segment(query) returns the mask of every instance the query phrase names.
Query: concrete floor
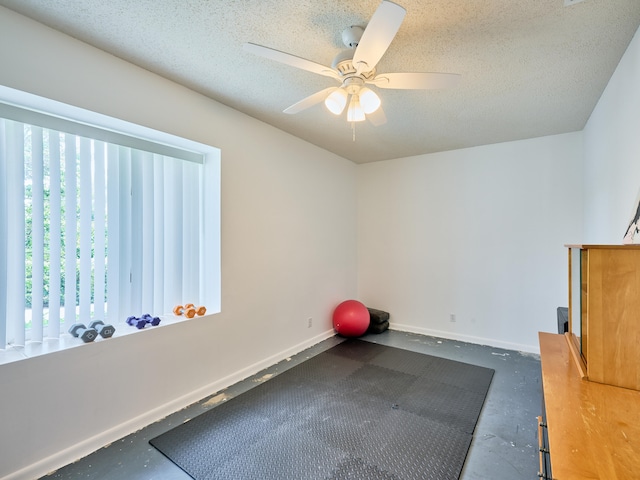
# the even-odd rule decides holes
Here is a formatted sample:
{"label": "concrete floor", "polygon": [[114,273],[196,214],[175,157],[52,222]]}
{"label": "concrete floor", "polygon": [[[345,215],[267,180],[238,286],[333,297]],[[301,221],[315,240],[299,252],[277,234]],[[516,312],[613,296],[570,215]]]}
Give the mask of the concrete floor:
{"label": "concrete floor", "polygon": [[[377,343],[491,368],[496,371],[479,420],[461,478],[463,480],[521,480],[535,478],[539,468],[538,459],[536,417],[541,413],[541,377],[539,356],[535,355],[396,331],[388,331],[378,335],[369,335],[362,338]],[[43,478],[50,479],[170,480],[190,479],[187,475],[148,443],[150,439],[212,408],[221,401],[237,396],[262,381],[265,375],[277,374],[341,342],[341,338],[333,337],[255,375],[112,444]]]}

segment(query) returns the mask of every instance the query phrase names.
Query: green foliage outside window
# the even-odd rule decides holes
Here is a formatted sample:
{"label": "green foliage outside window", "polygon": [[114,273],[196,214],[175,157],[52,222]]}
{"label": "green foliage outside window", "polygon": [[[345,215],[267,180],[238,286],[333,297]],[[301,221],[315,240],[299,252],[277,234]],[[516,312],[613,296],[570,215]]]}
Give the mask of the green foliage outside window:
{"label": "green foliage outside window", "polygon": [[[43,139],[43,185],[37,186],[33,185],[32,166],[32,143],[31,138],[32,130],[30,126],[25,125],[24,162],[25,200],[24,205],[25,215],[25,305],[27,309],[32,309],[33,287],[33,246],[32,242],[33,224],[33,188],[42,188],[44,197],[44,265],[43,292],[43,307],[48,310],[50,302],[50,277],[51,263],[49,247],[53,242],[60,242],[60,307],[65,306],[65,291],[69,280],[76,293],[76,305],[79,305],[79,292],[80,270],[79,266],[80,252],[80,235],[78,227],[75,235],[76,268],[75,275],[69,278],[65,269],[66,247],[67,238],[66,233],[65,200],[66,189],[65,168],[66,157],[64,141],[60,141],[60,234],[60,238],[51,238],[51,210],[49,134],[46,130]],[[79,154],[75,157],[76,165],[76,221],[79,226],[81,204],[80,199],[80,184],[79,180],[81,164]],[[95,253],[94,249],[95,231],[93,221],[94,214],[93,209],[90,205],[91,211],[91,253],[92,265]],[[91,276],[91,304],[94,300],[94,272],[92,267]],[[105,231],[105,246],[108,238]],[[89,164],[83,168],[92,168]],[[106,288],[106,271],[105,273],[105,290]]]}

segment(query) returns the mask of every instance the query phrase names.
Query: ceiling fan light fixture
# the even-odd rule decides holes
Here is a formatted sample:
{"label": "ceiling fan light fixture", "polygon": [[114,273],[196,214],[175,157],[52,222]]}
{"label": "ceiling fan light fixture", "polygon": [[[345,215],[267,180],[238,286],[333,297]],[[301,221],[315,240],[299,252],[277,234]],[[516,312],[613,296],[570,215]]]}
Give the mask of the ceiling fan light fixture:
{"label": "ceiling fan light fixture", "polygon": [[365,113],[360,102],[359,97],[357,94],[351,96],[351,100],[348,108],[347,115],[347,120],[350,122],[359,122],[365,120]]}
{"label": "ceiling fan light fixture", "polygon": [[[381,99],[376,93],[363,85],[372,83],[376,88],[406,90],[424,90],[453,87],[459,80],[461,75],[442,73],[430,73],[402,72],[378,74],[376,67],[394,39],[407,12],[403,7],[390,0],[382,0],[366,27],[352,26],[344,30],[342,34],[343,42],[347,48],[336,55],[330,67],[293,55],[253,43],[244,43],[244,49],[257,55],[300,69],[328,77],[341,83],[340,87],[328,87],[305,98],[285,109],[283,113],[294,114],[318,104],[324,102],[327,109],[335,115],[340,117],[347,108],[347,118],[355,131],[355,122],[364,121],[367,114],[374,127],[386,123],[386,117],[381,106]],[[577,3],[585,0],[563,0],[567,3]]]}
{"label": "ceiling fan light fixture", "polygon": [[359,96],[359,100],[363,110],[365,114],[370,114],[376,111],[381,105],[381,101],[379,97],[375,92],[368,88],[365,87],[360,90]]}
{"label": "ceiling fan light fixture", "polygon": [[331,93],[325,100],[325,105],[330,112],[336,115],[339,115],[343,112],[346,105],[348,96],[346,91],[342,88],[338,88]]}

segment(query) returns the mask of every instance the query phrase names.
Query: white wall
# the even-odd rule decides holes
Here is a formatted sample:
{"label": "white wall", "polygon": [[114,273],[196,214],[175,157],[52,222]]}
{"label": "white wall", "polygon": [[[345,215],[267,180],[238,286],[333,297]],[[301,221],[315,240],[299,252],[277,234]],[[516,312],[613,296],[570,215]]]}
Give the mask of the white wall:
{"label": "white wall", "polygon": [[[580,240],[582,225],[582,133],[570,134],[492,145],[363,165],[358,170],[359,297],[368,306],[390,311],[392,328],[526,351],[538,351],[537,331],[557,331],[556,307],[567,305],[567,259],[564,244]],[[450,321],[450,314],[456,315],[456,323]]]}
{"label": "white wall", "polygon": [[621,243],[630,220],[635,211],[634,203],[640,191],[640,35],[637,31],[592,114],[584,130],[585,144],[585,234],[584,243]]}
{"label": "white wall", "polygon": [[[0,477],[32,478],[74,460],[96,448],[259,370],[332,334],[330,315],[338,301],[356,296],[356,165],[141,69],[0,7],[0,84],[133,122],[220,148],[222,153],[222,313],[175,325],[167,326],[0,366]],[[313,328],[307,328],[307,318],[313,317]]]}
{"label": "white wall", "polygon": [[[637,35],[583,132],[357,166],[195,93],[0,7],[0,84],[12,87],[219,147],[222,151],[222,313],[191,321],[0,366],[0,477],[29,478],[53,469],[331,334],[329,313],[342,299],[357,297],[370,306],[389,310],[396,328],[524,350],[537,350],[537,330],[555,331],[555,307],[566,304],[566,255],[563,243],[585,241],[619,242],[638,191],[640,138],[637,133],[640,104],[639,42]],[[584,195],[586,234],[583,239],[583,140],[586,168]],[[314,327],[307,329],[307,317],[314,317]],[[131,366],[144,364],[142,371]]]}

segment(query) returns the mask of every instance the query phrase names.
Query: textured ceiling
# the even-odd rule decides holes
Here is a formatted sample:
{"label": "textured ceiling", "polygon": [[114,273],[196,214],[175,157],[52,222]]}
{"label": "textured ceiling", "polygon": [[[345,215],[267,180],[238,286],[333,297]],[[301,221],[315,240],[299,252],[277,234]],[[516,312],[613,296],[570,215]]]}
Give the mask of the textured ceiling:
{"label": "textured ceiling", "polygon": [[378,72],[441,72],[462,74],[462,79],[455,89],[423,91],[378,89],[388,123],[376,127],[366,121],[355,124],[355,142],[352,127],[345,117],[335,117],[320,104],[293,116],[281,111],[315,92],[338,84],[332,79],[258,57],[242,49],[245,41],[260,44],[327,65],[342,48],[341,31],[351,25],[365,25],[381,2],[377,0],[179,0],[0,0],[0,4],[13,10],[188,87],[247,114],[358,163],[388,159],[581,130],[640,23],[640,0],[584,0],[565,7],[565,0],[532,0],[524,3],[511,0],[397,0],[408,11],[398,33],[377,67]]}

